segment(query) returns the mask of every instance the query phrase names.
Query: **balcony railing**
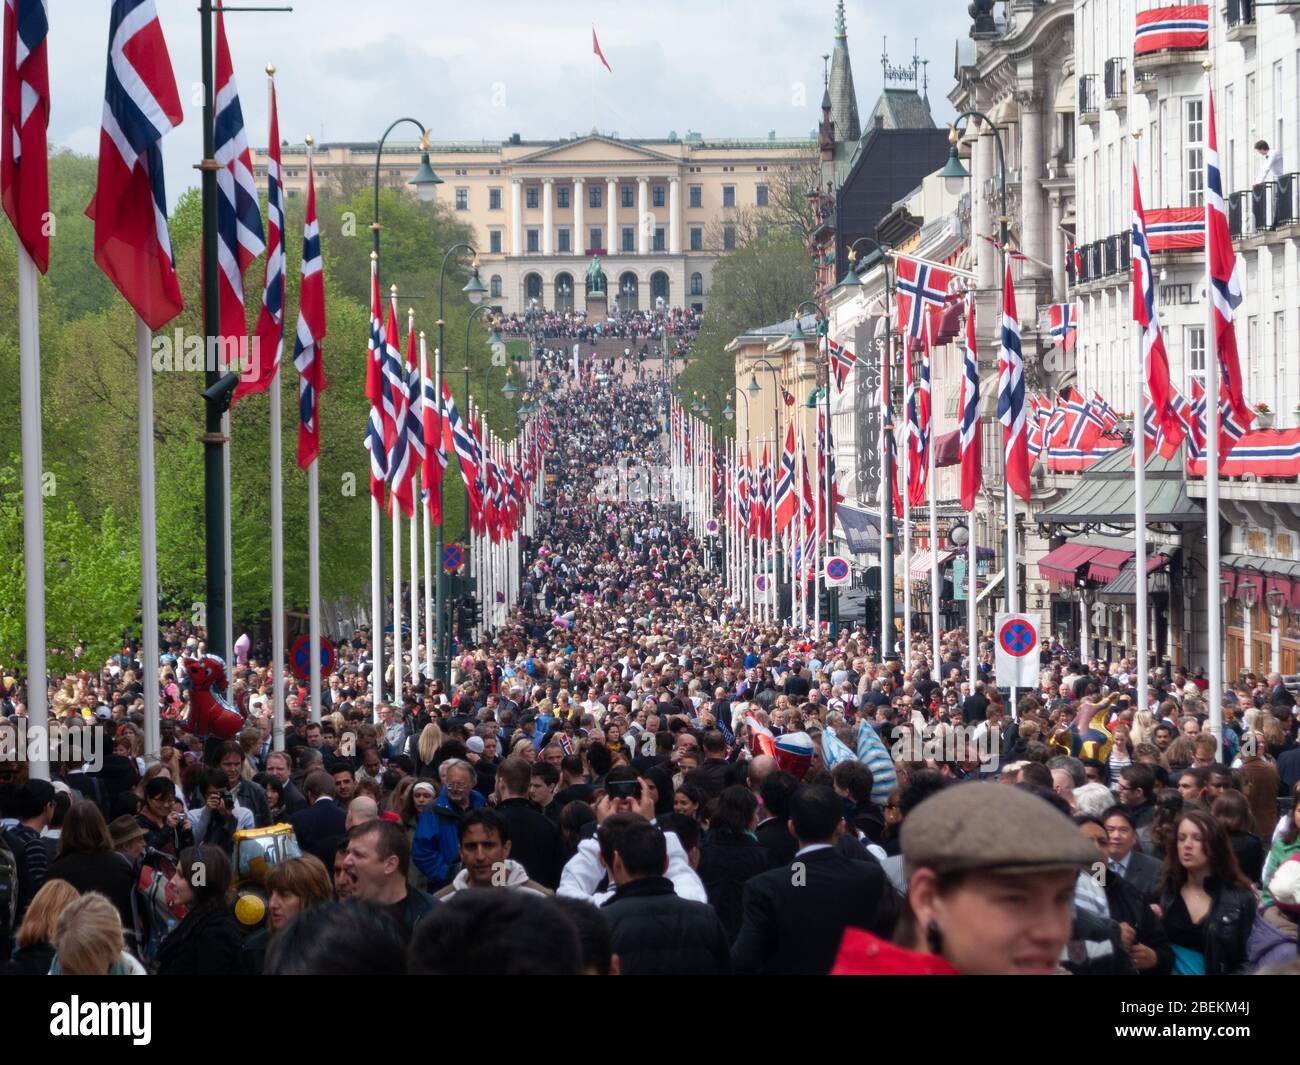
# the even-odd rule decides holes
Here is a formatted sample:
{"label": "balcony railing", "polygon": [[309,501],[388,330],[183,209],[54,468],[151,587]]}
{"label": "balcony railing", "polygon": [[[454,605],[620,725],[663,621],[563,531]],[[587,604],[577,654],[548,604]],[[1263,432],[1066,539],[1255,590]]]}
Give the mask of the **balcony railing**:
{"label": "balcony railing", "polygon": [[1121,274],[1126,275],[1130,267],[1130,232],[1126,230],[1079,247],[1079,269],[1077,274],[1071,257],[1067,257],[1067,274],[1072,284],[1083,284]]}
{"label": "balcony railing", "polygon": [[1255,0],[1227,0],[1225,15],[1226,24],[1229,31],[1240,30],[1250,26],[1253,30],[1255,22]]}
{"label": "balcony railing", "polygon": [[1248,238],[1289,226],[1300,222],[1300,173],[1293,172],[1274,181],[1256,185],[1251,189],[1232,194],[1228,200],[1229,229],[1234,238]]}
{"label": "balcony railing", "polygon": [[1122,101],[1126,96],[1128,90],[1127,77],[1127,57],[1118,57],[1106,60],[1104,67],[1104,85],[1105,97],[1107,101],[1118,100]]}
{"label": "balcony railing", "polygon": [[1078,80],[1079,105],[1079,112],[1080,116],[1099,114],[1100,106],[1098,87],[1098,76],[1094,74],[1080,76]]}

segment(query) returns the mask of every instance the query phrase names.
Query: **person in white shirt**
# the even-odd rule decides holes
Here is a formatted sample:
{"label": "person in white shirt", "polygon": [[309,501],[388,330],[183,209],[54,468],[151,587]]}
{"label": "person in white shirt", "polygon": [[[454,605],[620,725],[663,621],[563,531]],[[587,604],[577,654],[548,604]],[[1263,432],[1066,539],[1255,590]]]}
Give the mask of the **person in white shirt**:
{"label": "person in white shirt", "polygon": [[1259,186],[1271,181],[1276,181],[1284,175],[1281,149],[1271,149],[1267,141],[1261,140],[1255,144],[1255,149],[1262,161],[1255,184]]}

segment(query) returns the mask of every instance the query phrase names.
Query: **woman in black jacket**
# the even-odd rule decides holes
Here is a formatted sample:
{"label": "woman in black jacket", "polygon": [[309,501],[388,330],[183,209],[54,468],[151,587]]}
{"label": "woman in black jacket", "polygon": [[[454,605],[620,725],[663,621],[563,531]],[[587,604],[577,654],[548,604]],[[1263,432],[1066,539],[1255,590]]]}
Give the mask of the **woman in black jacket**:
{"label": "woman in black jacket", "polygon": [[64,880],[49,880],[35,893],[15,937],[15,946],[11,958],[0,967],[0,975],[26,975],[43,976],[48,974],[56,952],[53,941],[59,917],[70,902],[78,898],[78,891]]}
{"label": "woman in black jacket", "polygon": [[243,936],[227,902],[233,876],[229,860],[220,848],[212,845],[202,845],[182,851],[178,866],[169,883],[177,903],[188,907],[185,917],[161,943],[158,954],[157,975],[237,975],[241,973],[240,955]]}
{"label": "woman in black jacket", "polygon": [[751,877],[768,869],[767,849],[759,843],[754,833],[757,823],[757,800],[750,789],[742,785],[734,785],[723,789],[709,823],[709,834],[701,849],[697,872],[706,890],[709,902],[717,913],[727,933],[729,942],[734,942],[742,925],[744,884]]}
{"label": "woman in black jacket", "polygon": [[1159,911],[1175,957],[1175,975],[1224,975],[1239,971],[1247,958],[1247,947],[1258,901],[1248,879],[1242,874],[1225,829],[1205,811],[1188,807],[1179,816],[1165,856],[1163,883]]}
{"label": "woman in black jacket", "polygon": [[135,938],[135,920],[132,904],[132,892],[134,885],[134,870],[131,860],[115,851],[107,825],[98,806],[86,799],[74,802],[65,818],[56,859],[50,866],[46,880],[64,880],[81,893],[93,891],[106,897],[117,909],[121,918],[128,951],[133,949]]}

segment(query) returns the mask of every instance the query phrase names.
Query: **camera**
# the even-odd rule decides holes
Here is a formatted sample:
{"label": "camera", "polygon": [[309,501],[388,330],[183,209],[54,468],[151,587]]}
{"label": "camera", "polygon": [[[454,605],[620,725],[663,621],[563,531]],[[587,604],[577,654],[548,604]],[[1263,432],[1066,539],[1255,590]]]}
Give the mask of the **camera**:
{"label": "camera", "polygon": [[220,798],[222,802],[227,809],[233,809],[235,805],[235,800],[232,791],[227,789],[220,792]]}
{"label": "camera", "polygon": [[631,780],[606,781],[605,786],[606,792],[612,799],[629,798],[640,800],[642,796],[642,786],[640,780],[635,779]]}

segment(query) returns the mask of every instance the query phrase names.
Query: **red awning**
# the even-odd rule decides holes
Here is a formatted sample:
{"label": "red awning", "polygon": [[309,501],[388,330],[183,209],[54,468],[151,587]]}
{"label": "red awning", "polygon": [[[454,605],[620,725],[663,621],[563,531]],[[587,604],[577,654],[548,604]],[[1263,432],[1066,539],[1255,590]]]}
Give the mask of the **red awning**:
{"label": "red awning", "polygon": [[1108,582],[1116,577],[1125,564],[1134,558],[1134,552],[1116,549],[1101,549],[1088,562],[1088,568],[1087,575],[1089,579],[1103,583]]}
{"label": "red awning", "polygon": [[1164,567],[1170,560],[1169,554],[1157,553],[1148,560],[1147,569],[1148,574]]}
{"label": "red awning", "polygon": [[1094,546],[1068,543],[1049,552],[1038,563],[1041,575],[1050,582],[1073,585],[1080,567],[1105,550]]}

